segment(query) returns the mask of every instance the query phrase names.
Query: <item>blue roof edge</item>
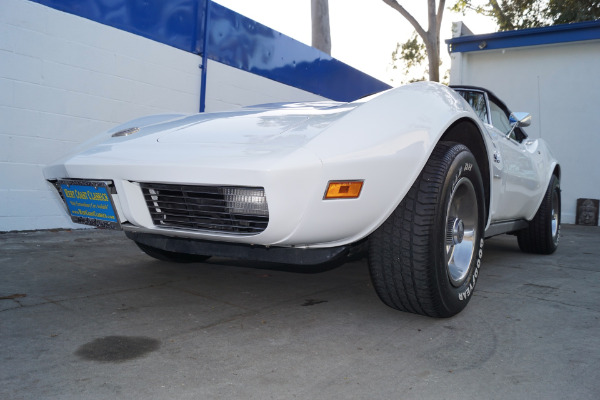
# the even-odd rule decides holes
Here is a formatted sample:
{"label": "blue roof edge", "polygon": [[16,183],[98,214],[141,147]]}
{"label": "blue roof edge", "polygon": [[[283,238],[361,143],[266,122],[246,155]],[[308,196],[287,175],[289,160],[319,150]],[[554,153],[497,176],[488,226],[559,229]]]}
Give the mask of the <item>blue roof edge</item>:
{"label": "blue roof edge", "polygon": [[487,34],[462,36],[446,40],[449,53],[458,53],[501,49],[571,42],[600,39],[600,20],[568,24],[564,24],[538,28],[533,28],[510,31],[505,31]]}

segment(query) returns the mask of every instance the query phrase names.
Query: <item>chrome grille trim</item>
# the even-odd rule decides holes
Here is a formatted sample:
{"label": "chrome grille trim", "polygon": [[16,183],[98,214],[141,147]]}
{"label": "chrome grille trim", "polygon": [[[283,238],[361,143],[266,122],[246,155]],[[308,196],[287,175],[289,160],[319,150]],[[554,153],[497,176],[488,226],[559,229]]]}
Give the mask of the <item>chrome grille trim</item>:
{"label": "chrome grille trim", "polygon": [[[161,184],[157,183],[140,183],[144,198],[154,225],[159,228],[176,229],[199,232],[224,233],[234,235],[255,235],[262,232],[266,229],[269,220],[268,211],[264,188],[256,187]],[[229,194],[233,190],[251,193],[256,204],[246,203],[255,207],[248,207],[245,213],[239,207],[239,199]]]}

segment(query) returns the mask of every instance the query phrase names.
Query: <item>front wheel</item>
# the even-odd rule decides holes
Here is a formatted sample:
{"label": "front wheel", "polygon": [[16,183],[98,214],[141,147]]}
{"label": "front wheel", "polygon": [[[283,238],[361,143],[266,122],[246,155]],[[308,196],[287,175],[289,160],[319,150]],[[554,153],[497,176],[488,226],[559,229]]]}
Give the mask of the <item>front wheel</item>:
{"label": "front wheel", "polygon": [[421,173],[401,203],[387,220],[369,238],[369,266],[374,287],[381,300],[389,306],[396,309],[434,317],[450,317],[461,311],[471,298],[479,273],[481,263],[485,214],[484,192],[481,174],[475,158],[468,148],[460,144],[449,142],[439,142]]}

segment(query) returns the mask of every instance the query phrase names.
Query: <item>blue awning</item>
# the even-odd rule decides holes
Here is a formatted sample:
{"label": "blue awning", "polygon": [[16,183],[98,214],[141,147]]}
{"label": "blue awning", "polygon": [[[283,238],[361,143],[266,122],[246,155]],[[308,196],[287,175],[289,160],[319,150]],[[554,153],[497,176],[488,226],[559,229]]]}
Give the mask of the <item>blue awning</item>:
{"label": "blue awning", "polygon": [[446,40],[449,53],[457,53],[503,49],[518,47],[542,45],[600,39],[600,20],[595,21],[567,24],[557,25],[546,27],[507,31],[488,34],[462,36]]}

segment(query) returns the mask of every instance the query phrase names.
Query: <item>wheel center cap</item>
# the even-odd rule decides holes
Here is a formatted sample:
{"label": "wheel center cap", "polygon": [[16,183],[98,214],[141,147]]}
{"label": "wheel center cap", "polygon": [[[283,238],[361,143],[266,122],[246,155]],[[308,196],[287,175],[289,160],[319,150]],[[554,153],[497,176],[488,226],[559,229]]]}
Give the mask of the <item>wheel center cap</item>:
{"label": "wheel center cap", "polygon": [[459,218],[453,218],[448,222],[447,239],[447,243],[454,246],[459,244],[463,241],[464,235],[464,225],[463,221]]}

